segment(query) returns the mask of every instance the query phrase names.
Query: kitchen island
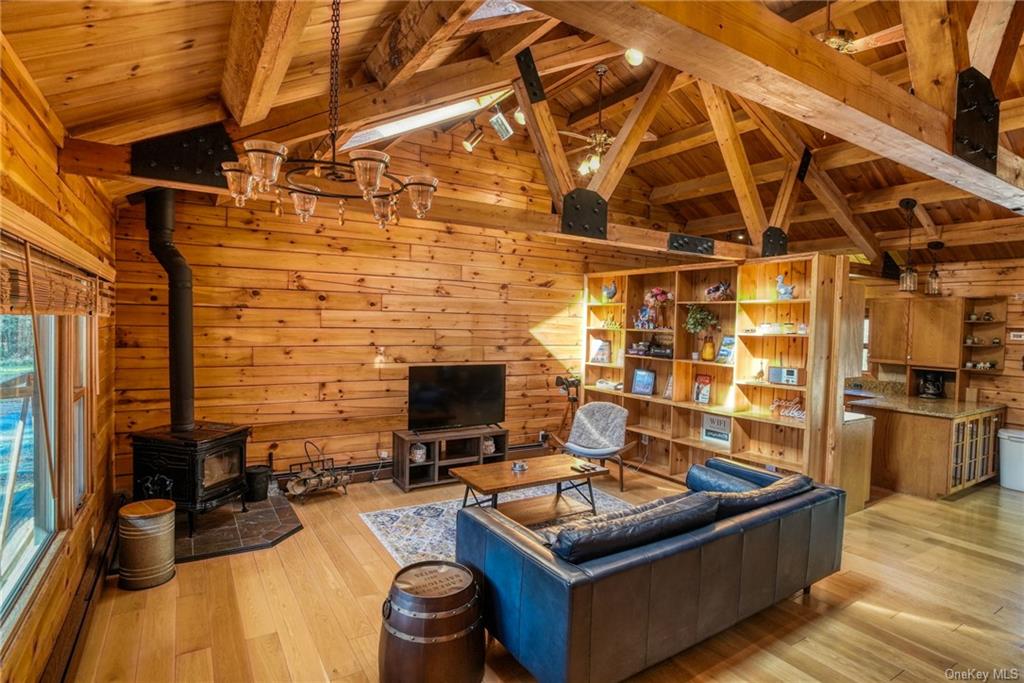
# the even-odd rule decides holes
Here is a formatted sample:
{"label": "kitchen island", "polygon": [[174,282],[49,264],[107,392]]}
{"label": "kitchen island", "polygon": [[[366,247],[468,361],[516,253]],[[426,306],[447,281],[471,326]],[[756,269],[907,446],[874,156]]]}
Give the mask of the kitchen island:
{"label": "kitchen island", "polygon": [[876,417],[872,454],[872,485],[893,491],[930,498],[944,497],[991,478],[997,473],[997,431],[1004,422],[1006,406],[1002,404],[899,396],[876,396],[848,402],[849,410]]}

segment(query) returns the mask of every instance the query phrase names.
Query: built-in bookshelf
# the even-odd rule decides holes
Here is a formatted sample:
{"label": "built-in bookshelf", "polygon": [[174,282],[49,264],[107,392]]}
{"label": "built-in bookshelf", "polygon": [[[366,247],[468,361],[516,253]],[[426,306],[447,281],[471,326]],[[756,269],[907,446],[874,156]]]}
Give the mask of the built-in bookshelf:
{"label": "built-in bookshelf", "polygon": [[[829,405],[827,380],[835,305],[835,258],[819,253],[732,263],[690,264],[676,267],[588,274],[586,312],[588,341],[583,366],[584,402],[599,400],[616,403],[629,409],[628,433],[638,446],[630,451],[628,464],[648,473],[681,481],[690,465],[720,456],[780,471],[823,475]],[[694,333],[687,328],[688,314],[695,305],[711,312],[718,321],[712,328]],[[641,316],[647,294],[655,287],[672,292],[672,301],[657,305],[653,315]],[[654,373],[639,379],[651,387],[650,395],[637,393],[637,370]],[[651,345],[672,351],[667,357],[649,355]],[[791,298],[780,297],[779,276],[784,286],[793,288]],[[701,352],[707,340],[714,346],[713,359]],[[595,350],[605,341],[609,352],[594,359]],[[721,355],[724,342],[731,342],[732,354]],[[788,415],[794,406],[803,411],[803,416]],[[694,395],[698,383],[707,390]]]}

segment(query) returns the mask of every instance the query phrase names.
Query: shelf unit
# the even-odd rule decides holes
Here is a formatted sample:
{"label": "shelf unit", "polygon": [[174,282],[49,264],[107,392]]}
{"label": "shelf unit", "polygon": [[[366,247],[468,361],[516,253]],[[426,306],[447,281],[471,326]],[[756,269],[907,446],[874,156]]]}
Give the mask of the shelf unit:
{"label": "shelf unit", "polygon": [[[457,480],[448,472],[452,467],[501,461],[506,458],[508,446],[508,431],[497,427],[482,426],[476,427],[418,432],[403,430],[393,432],[393,481],[404,491],[450,483]],[[418,463],[411,461],[410,452],[412,445],[418,443],[426,447],[426,459]],[[485,437],[491,437],[495,446],[493,453],[485,454],[483,445]]]}
{"label": "shelf unit", "polygon": [[[966,298],[964,308],[964,321],[961,342],[965,342],[967,336],[983,339],[982,343],[963,344],[960,367],[962,373],[966,373],[967,377],[962,382],[964,394],[971,384],[970,375],[1001,375],[1005,366],[1006,323],[1008,312],[1008,300],[1004,297],[985,297],[983,298]],[[982,362],[993,362],[996,368],[990,369],[967,368],[968,362],[975,364]],[[998,338],[1001,342],[996,345],[990,344],[993,338]],[[986,314],[991,316],[992,320],[983,320]],[[972,313],[979,320],[970,320]]]}
{"label": "shelf unit", "polygon": [[[682,481],[689,466],[720,456],[780,471],[799,472],[823,478],[829,414],[828,380],[836,293],[834,281],[837,258],[819,253],[732,263],[700,263],[673,267],[589,274],[586,278],[587,297],[586,326],[600,325],[611,309],[624,329],[597,339],[611,339],[614,359],[621,358],[621,363],[590,363],[594,340],[588,340],[583,366],[583,401],[610,401],[629,409],[628,433],[639,442],[629,453],[627,463],[656,476]],[[705,306],[719,317],[719,328],[709,332],[717,353],[725,336],[734,337],[734,362],[720,363],[696,359],[706,335],[689,333],[685,326],[689,305]],[[659,330],[638,330],[634,325],[646,291],[657,285],[674,293],[675,303],[659,310]],[[663,359],[625,353],[632,342],[655,339],[673,348],[673,359]],[[769,367],[802,368],[808,383],[802,387],[767,382]],[[807,415],[803,421],[771,413],[774,400],[800,400]],[[632,394],[634,372],[639,368],[655,372],[653,395]],[[733,300],[705,301],[704,290],[723,281],[733,285]],[[706,416],[714,417],[718,427],[730,435],[729,443],[701,438]],[[692,394],[697,375],[711,376],[710,402],[696,403]],[[796,288],[794,300],[778,300],[776,292],[777,276]],[[601,290],[614,281],[621,306],[615,307],[600,299]],[[622,390],[596,387],[598,379],[624,384]],[[765,334],[762,324],[778,324]]]}

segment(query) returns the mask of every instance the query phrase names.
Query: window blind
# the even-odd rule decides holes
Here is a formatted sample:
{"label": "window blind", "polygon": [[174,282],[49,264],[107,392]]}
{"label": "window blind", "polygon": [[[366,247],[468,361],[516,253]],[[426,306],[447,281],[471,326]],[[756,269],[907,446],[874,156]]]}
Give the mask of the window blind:
{"label": "window blind", "polygon": [[0,235],[0,311],[13,314],[29,314],[34,310],[29,294],[34,294],[34,309],[38,315],[112,315],[113,305],[113,285],[96,277],[69,263],[31,246],[27,249],[24,241],[5,233]]}

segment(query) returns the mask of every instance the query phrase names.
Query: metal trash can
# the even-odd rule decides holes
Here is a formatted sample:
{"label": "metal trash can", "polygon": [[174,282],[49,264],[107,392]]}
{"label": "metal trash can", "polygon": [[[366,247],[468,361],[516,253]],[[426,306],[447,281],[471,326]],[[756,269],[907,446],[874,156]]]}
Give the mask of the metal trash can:
{"label": "metal trash can", "polygon": [[175,502],[163,499],[148,499],[130,503],[121,507],[118,513],[119,521],[119,564],[120,568],[119,587],[129,590],[139,590],[160,585],[170,580],[175,575],[174,556]]}
{"label": "metal trash can", "polygon": [[998,431],[999,442],[999,477],[1001,486],[1018,491],[1024,491],[1024,430],[1009,429],[1005,428]]}
{"label": "metal trash can", "polygon": [[426,561],[409,565],[397,573],[382,609],[383,623],[380,634],[378,663],[381,683],[480,683],[484,674],[485,645],[480,600],[480,588],[471,571],[463,565],[444,561]]}
{"label": "metal trash can", "polygon": [[266,500],[268,496],[268,492],[269,484],[272,472],[270,467],[266,465],[255,465],[247,467],[245,472],[247,488],[245,498],[246,502],[257,502]]}

